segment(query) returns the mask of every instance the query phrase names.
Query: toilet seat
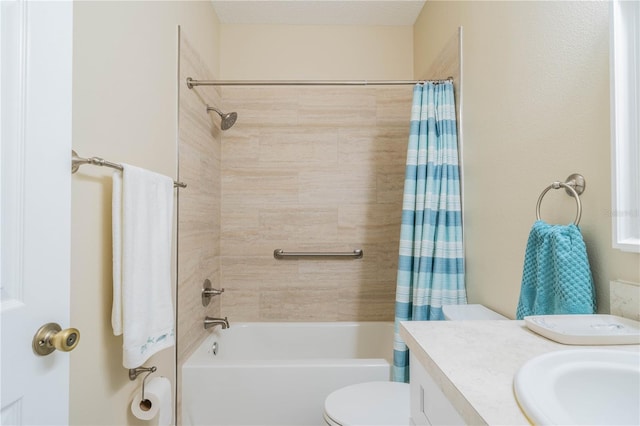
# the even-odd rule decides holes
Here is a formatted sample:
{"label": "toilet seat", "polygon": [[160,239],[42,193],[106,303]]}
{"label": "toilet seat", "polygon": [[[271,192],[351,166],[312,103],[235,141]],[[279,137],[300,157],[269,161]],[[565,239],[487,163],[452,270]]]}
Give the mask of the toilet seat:
{"label": "toilet seat", "polygon": [[370,426],[379,425],[408,426],[410,414],[409,403],[409,384],[394,382],[366,382],[345,387],[332,392],[325,401],[324,419],[330,426]]}

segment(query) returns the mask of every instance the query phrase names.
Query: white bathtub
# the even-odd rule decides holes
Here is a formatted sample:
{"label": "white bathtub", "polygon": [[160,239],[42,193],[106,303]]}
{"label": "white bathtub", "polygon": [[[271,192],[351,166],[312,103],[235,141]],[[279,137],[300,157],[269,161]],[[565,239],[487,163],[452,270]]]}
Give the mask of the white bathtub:
{"label": "white bathtub", "polygon": [[319,323],[232,323],[229,330],[216,329],[191,356],[182,367],[182,422],[184,426],[229,425],[323,425],[323,404],[327,395],[338,388],[351,384],[376,380],[389,380],[392,360],[393,322],[328,322]]}

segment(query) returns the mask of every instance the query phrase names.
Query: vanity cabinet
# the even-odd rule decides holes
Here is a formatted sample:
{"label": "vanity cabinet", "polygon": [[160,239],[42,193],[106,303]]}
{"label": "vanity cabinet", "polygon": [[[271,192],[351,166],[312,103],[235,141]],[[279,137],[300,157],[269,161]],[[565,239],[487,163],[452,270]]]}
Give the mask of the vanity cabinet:
{"label": "vanity cabinet", "polygon": [[418,426],[443,425],[464,425],[465,422],[417,358],[412,354],[410,354],[410,412],[412,424]]}
{"label": "vanity cabinet", "polygon": [[411,420],[416,426],[431,425],[450,425],[531,426],[529,421],[519,407],[513,392],[513,377],[520,367],[531,358],[555,350],[564,350],[566,346],[541,337],[527,329],[523,321],[486,320],[482,321],[410,321],[401,323],[400,334],[410,351],[410,414]]}

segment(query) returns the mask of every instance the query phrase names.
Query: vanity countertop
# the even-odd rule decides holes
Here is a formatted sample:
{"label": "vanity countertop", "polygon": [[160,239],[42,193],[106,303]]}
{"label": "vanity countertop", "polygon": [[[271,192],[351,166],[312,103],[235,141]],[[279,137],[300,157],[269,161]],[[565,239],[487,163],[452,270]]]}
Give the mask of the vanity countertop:
{"label": "vanity countertop", "polygon": [[496,320],[492,321],[451,321],[401,322],[400,334],[413,354],[421,363],[460,414],[468,425],[530,425],[519,407],[513,391],[513,378],[518,369],[528,360],[542,354],[553,351],[592,348],[640,351],[640,345],[600,346],[577,346],[560,344],[538,335],[528,329],[523,321]]}

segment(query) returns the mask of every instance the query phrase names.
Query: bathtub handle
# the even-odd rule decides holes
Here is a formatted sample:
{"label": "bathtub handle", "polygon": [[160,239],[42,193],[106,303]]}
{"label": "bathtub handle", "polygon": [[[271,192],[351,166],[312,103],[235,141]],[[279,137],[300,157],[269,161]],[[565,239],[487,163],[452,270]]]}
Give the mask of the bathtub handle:
{"label": "bathtub handle", "polygon": [[208,306],[210,302],[212,297],[218,295],[222,294],[225,290],[224,288],[220,289],[216,289],[212,288],[211,282],[209,279],[205,279],[202,290],[201,295],[202,306]]}

